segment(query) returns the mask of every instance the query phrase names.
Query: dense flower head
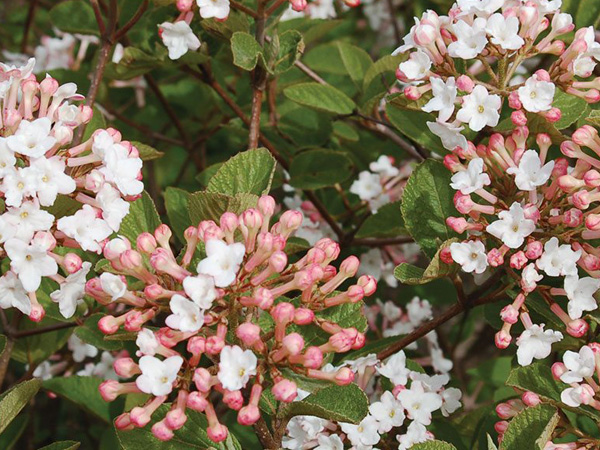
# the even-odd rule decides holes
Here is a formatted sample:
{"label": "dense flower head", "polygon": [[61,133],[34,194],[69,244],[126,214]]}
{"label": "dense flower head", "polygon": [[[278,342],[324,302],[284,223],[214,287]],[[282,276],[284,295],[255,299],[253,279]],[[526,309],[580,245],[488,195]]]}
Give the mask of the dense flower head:
{"label": "dense flower head", "polygon": [[[185,408],[205,412],[209,423],[208,435],[215,441],[226,439],[227,429],[219,421],[213,406],[215,392],[221,393],[223,402],[238,413],[238,422],[249,426],[261,418],[257,406],[262,390],[270,388],[276,400],[288,403],[296,398],[299,389],[287,373],[294,373],[318,380],[344,385],[353,382],[353,374],[342,368],[333,372],[322,370],[327,355],[361,348],[365,342],[364,331],[351,326],[345,328],[327,317],[337,308],[361,308],[362,299],[375,293],[377,281],[365,274],[349,285],[359,268],[359,259],[349,255],[337,268],[331,264],[339,257],[340,246],[329,238],[322,238],[300,259],[292,263],[284,251],[288,239],[302,224],[302,213],[292,210],[284,211],[272,225],[276,205],[272,197],[262,196],[255,207],[238,214],[225,212],[217,223],[208,219],[185,231],[186,248],[177,258],[170,245],[171,231],[165,224],[160,226],[152,233],[142,233],[133,244],[123,237],[114,238],[104,247],[104,255],[111,263],[110,271],[88,281],[85,292],[103,305],[126,304],[125,312],[119,316],[104,316],[97,325],[105,334],[115,334],[120,328],[137,333],[139,363],[131,363],[129,376],[138,375],[135,381],[117,385],[113,382],[103,384],[100,389],[105,399],[110,400],[118,393],[138,391],[153,395],[145,406],[124,414],[117,422],[123,428],[144,426],[152,413],[173,391],[178,393],[168,417],[154,425],[153,431],[158,439],[169,439],[185,422]],[[150,327],[164,323],[158,330]],[[169,419],[176,414],[179,420]]]}
{"label": "dense flower head", "polygon": [[[59,286],[50,296],[64,317],[70,318],[83,298],[86,278],[91,266],[75,253],[65,252],[63,248],[79,248],[99,254],[110,236],[119,230],[122,219],[128,214],[130,203],[142,193],[142,163],[138,151],[130,142],[123,140],[116,129],[96,130],[85,142],[77,143],[75,137],[92,118],[91,107],[76,104],[85,98],[78,93],[75,83],[60,84],[48,74],[40,83],[32,73],[36,62],[32,57],[23,67],[0,63],[0,102],[2,106],[0,117],[0,192],[5,208],[0,217],[0,252],[10,260],[10,270],[0,277],[0,308],[15,307],[35,321],[41,320],[46,312],[35,296],[43,277],[49,278]],[[50,211],[66,210],[71,211],[59,218]]]}

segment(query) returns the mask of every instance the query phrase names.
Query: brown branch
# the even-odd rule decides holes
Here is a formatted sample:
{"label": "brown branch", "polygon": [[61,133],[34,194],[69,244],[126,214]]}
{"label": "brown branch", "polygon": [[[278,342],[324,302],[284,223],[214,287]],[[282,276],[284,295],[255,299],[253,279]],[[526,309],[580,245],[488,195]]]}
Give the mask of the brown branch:
{"label": "brown branch", "polygon": [[325,85],[329,84],[315,72],[299,60],[295,62],[295,66],[299,68],[301,71],[320,84]]}
{"label": "brown branch", "polygon": [[276,11],[282,4],[287,2],[287,0],[277,0],[266,10],[265,15],[268,17]]}
{"label": "brown branch", "polygon": [[394,36],[396,43],[397,46],[400,46],[402,43],[402,35],[396,18],[394,5],[393,4],[393,0],[387,0],[387,5],[389,9],[390,18],[392,22],[393,32],[394,30]]}
{"label": "brown branch", "polygon": [[115,37],[116,41],[120,40],[139,20],[146,10],[148,6],[148,0],[143,0],[133,17],[122,27],[116,32]]}
{"label": "brown branch", "polygon": [[27,46],[29,34],[33,21],[38,0],[30,0],[30,2],[24,28],[23,37],[21,44],[21,53],[27,53]]}
{"label": "brown branch", "polygon": [[260,134],[260,120],[262,105],[263,90],[257,87],[253,90],[252,105],[252,111],[250,120],[249,131],[249,141],[248,148],[250,149],[257,148]]}
{"label": "brown branch", "polygon": [[[258,64],[252,73],[252,85],[253,89],[252,106],[249,128],[249,149],[257,148],[260,134],[260,123],[262,107],[263,93],[266,87],[267,77],[266,71]],[[266,0],[258,0],[258,4],[255,22],[255,37],[260,47],[264,46],[265,40],[265,24],[266,18],[264,9]]]}
{"label": "brown branch", "polygon": [[98,24],[99,30],[101,36],[105,34],[106,30],[106,28],[98,2],[98,0],[90,0],[91,5],[93,9],[97,24]]}
{"label": "brown branch", "polygon": [[482,294],[499,281],[504,273],[502,269],[495,273],[484,283],[467,297],[465,301],[460,301],[456,303],[440,315],[423,324],[411,333],[402,337],[397,341],[393,343],[377,354],[378,359],[382,360],[391,356],[427,334],[461,313],[473,307],[488,303],[492,303],[503,297],[503,292],[495,293],[486,297],[482,297]]}
{"label": "brown branch", "polygon": [[258,17],[257,12],[238,2],[234,0],[230,0],[230,5],[232,8],[242,12],[256,19]]}
{"label": "brown branch", "polygon": [[265,450],[278,450],[279,448],[272,435],[262,415],[259,420],[254,424],[254,429],[257,437]]}
{"label": "brown branch", "polygon": [[20,331],[16,331],[12,333],[13,337],[18,338],[33,336],[46,333],[60,330],[75,327],[79,325],[77,322],[70,322],[68,323],[61,323],[41,328],[36,328]]}

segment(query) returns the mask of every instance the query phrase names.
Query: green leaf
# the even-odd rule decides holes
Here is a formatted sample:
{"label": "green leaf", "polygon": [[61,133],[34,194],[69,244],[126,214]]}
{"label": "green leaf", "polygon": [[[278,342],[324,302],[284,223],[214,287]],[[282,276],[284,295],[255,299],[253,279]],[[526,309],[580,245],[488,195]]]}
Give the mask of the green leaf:
{"label": "green leaf", "polygon": [[372,67],[373,63],[370,56],[366,51],[359,47],[342,42],[338,42],[337,45],[341,58],[345,68],[350,77],[359,88],[363,86],[363,82],[366,72]]}
{"label": "green leaf", "polygon": [[367,218],[355,236],[357,238],[378,238],[395,237],[407,234],[407,230],[404,226],[401,210],[401,201],[390,203],[378,209],[377,213],[372,215]]}
{"label": "green leaf", "polygon": [[49,13],[52,24],[57,28],[64,32],[73,33],[77,33],[87,35],[98,35],[98,28],[94,13],[92,8],[88,2],[80,0],[70,0],[59,3],[52,8]]}
{"label": "green leaf", "polygon": [[591,25],[595,26],[598,22],[600,13],[600,3],[596,0],[579,0],[579,4],[575,18],[575,23],[577,28],[587,27]]}
{"label": "green leaf", "polygon": [[32,379],[21,383],[12,388],[0,396],[0,425],[0,433],[2,433],[12,421],[29,402],[39,390],[41,386],[40,380],[36,379]]}
{"label": "green leaf", "polygon": [[144,191],[142,197],[130,204],[130,210],[128,214],[123,220],[120,227],[119,234],[128,238],[131,242],[135,242],[138,236],[143,232],[148,232],[153,233],[157,227],[161,224],[160,218],[153,202],[148,193]]}
{"label": "green leaf", "polygon": [[430,258],[434,257],[440,244],[458,235],[446,226],[445,219],[456,214],[453,202],[453,191],[450,186],[451,174],[440,161],[428,160],[419,165],[411,175],[404,190],[403,199],[401,208],[406,227],[410,234]]}
{"label": "green leaf", "polygon": [[310,415],[319,417],[324,419],[357,424],[367,415],[369,404],[366,394],[355,384],[351,384],[346,386],[341,386],[333,385],[319,390],[305,398],[304,400],[290,403],[283,408],[282,415],[289,418],[299,415]]}
{"label": "green leaf", "polygon": [[0,434],[0,448],[4,450],[10,450],[14,448],[22,435],[26,429],[30,419],[30,415],[25,413],[18,415],[15,419],[11,421],[7,428]]}
{"label": "green leaf", "polygon": [[38,449],[41,450],[75,450],[79,448],[81,444],[80,442],[72,441],[62,441],[60,442],[56,442]]}
{"label": "green leaf", "polygon": [[515,449],[524,450],[542,450],[551,436],[552,432],[558,423],[560,417],[556,408],[545,404],[536,405],[538,406],[526,408],[511,420],[500,445],[500,450],[511,450]]}
{"label": "green leaf", "polygon": [[71,197],[64,195],[59,194],[56,199],[55,203],[51,206],[45,209],[50,213],[57,219],[75,214],[82,206],[82,204]]}
{"label": "green leaf", "polygon": [[225,441],[217,444],[210,440],[206,432],[208,425],[205,415],[189,409],[186,412],[188,419],[184,426],[181,429],[174,432],[174,436],[171,440],[164,442],[158,442],[151,431],[152,425],[158,421],[163,419],[169,410],[169,405],[162,405],[153,415],[153,421],[144,428],[136,428],[132,430],[118,430],[116,431],[119,442],[123,450],[148,450],[152,449],[169,450],[242,450],[241,446],[235,437],[230,433]]}
{"label": "green leaf", "polygon": [[159,47],[160,50],[151,54],[134,47],[126,47],[123,52],[123,56],[117,64],[111,62],[107,65],[107,69],[105,74],[108,79],[128,80],[145,74],[157,68],[169,63],[164,60],[165,51],[164,47]]}
{"label": "green leaf", "polygon": [[299,149],[309,147],[317,147],[326,143],[330,138],[332,131],[332,125],[329,115],[308,108],[298,107],[281,115],[277,127],[278,131],[291,139],[297,145]]}
{"label": "green leaf", "polygon": [[386,108],[386,112],[390,121],[401,133],[417,143],[427,150],[443,154],[447,153],[438,137],[432,134],[426,126],[426,122],[431,121],[435,121],[435,118],[430,114],[420,111],[413,111],[400,108],[388,102]]}
{"label": "green leaf", "polygon": [[387,55],[377,61],[369,68],[365,74],[363,82],[363,90],[366,90],[372,81],[378,76],[386,72],[395,72],[401,62],[403,62],[408,57],[404,53],[399,55]]}
{"label": "green leaf", "polygon": [[256,67],[259,57],[263,58],[264,62],[263,49],[253,36],[245,32],[238,31],[234,33],[231,38],[231,48],[233,56],[233,63],[237,66],[245,70],[250,71]]}
{"label": "green leaf", "polygon": [[159,151],[149,145],[137,141],[133,141],[130,143],[138,149],[140,158],[144,161],[146,161],[158,159],[164,156],[164,152]]}
{"label": "green leaf", "polygon": [[292,85],[284,89],[283,93],[289,99],[301,105],[318,110],[334,114],[347,115],[352,113],[356,107],[354,101],[341,91],[329,85],[324,85],[314,82],[309,82]]}
{"label": "green leaf", "polygon": [[114,402],[105,402],[100,395],[99,390],[99,386],[103,380],[94,377],[80,376],[73,376],[69,377],[59,377],[46,380],[42,383],[44,388],[74,403],[83,409],[93,414],[104,421],[110,423],[114,417],[122,411],[123,407],[123,400],[119,399]]}
{"label": "green leaf", "polygon": [[268,193],[277,163],[266,148],[259,148],[239,153],[224,163],[210,180],[205,191],[234,196],[239,193],[246,193],[260,195]]}
{"label": "green leaf", "polygon": [[275,35],[269,47],[272,57],[269,62],[269,65],[273,73],[278,74],[284,73],[294,66],[295,62],[300,58],[304,50],[305,46],[302,35],[297,30],[289,30],[279,35]]}
{"label": "green leaf", "polygon": [[455,273],[457,269],[457,265],[444,263],[440,258],[440,254],[441,250],[449,246],[454,242],[458,242],[458,239],[454,238],[443,243],[425,270],[408,263],[402,263],[398,266],[396,268],[394,272],[395,277],[403,283],[411,285],[418,285],[425,284],[433,280],[450,276]]}
{"label": "green leaf", "polygon": [[252,194],[240,193],[235,196],[204,191],[200,191],[190,195],[189,209],[190,219],[192,224],[197,224],[203,220],[213,220],[218,222],[222,214],[227,211],[239,214],[249,208],[257,206],[258,196]]}
{"label": "green leaf", "polygon": [[[30,364],[37,364],[45,360],[65,345],[73,331],[73,328],[67,328],[20,338],[16,341],[12,354],[12,358],[20,362]],[[20,322],[19,330],[23,331],[36,329],[59,324],[63,322],[53,319],[47,314],[41,322],[37,323],[28,320]],[[39,297],[41,291],[37,291]]]}
{"label": "green leaf", "polygon": [[189,205],[191,193],[181,189],[168,186],[164,194],[166,212],[169,219],[169,223],[175,234],[183,244],[185,242],[184,235],[185,229],[191,225],[189,210]]}
{"label": "green leaf", "polygon": [[410,446],[411,450],[456,450],[456,447],[448,443],[441,441],[435,440],[431,440],[433,441],[428,441],[421,443],[416,444],[411,447]]}
{"label": "green leaf", "polygon": [[302,152],[295,156],[292,161],[290,167],[290,184],[296,188],[305,189],[317,189],[333,185],[345,181],[352,174],[353,162],[346,153],[338,151],[326,149],[315,149]]}
{"label": "green leaf", "polygon": [[113,351],[119,350],[123,348],[122,342],[104,339],[105,335],[99,330],[98,325],[99,320],[105,315],[101,313],[96,313],[89,317],[82,326],[75,328],[74,334],[81,340],[102,350]]}
{"label": "green leaf", "polygon": [[560,109],[562,113],[561,119],[553,125],[559,130],[566,128],[578,120],[587,112],[589,112],[589,108],[587,102],[583,99],[574,95],[567,94],[561,90],[558,89],[554,98],[552,106]]}
{"label": "green leaf", "polygon": [[585,120],[589,122],[593,125],[599,127],[600,127],[600,110],[592,110],[589,115]]}
{"label": "green leaf", "polygon": [[[526,391],[532,391],[538,394],[544,400],[557,404],[561,401],[560,398],[561,393],[568,385],[557,381],[553,378],[550,366],[546,363],[542,362],[536,362],[528,366],[514,368],[510,373],[505,384]],[[596,421],[600,421],[600,412],[586,405],[582,405],[578,408],[574,409],[561,404],[561,407],[565,409],[572,409],[577,412],[584,414]]]}

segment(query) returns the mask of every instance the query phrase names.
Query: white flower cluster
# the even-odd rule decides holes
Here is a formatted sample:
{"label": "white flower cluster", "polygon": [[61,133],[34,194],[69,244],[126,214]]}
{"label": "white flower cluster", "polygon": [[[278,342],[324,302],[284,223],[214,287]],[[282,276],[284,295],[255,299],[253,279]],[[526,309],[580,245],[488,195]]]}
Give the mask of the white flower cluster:
{"label": "white flower cluster", "polygon": [[[0,216],[0,242],[2,250],[10,260],[10,270],[0,278],[0,308],[15,307],[35,320],[41,320],[44,312],[35,295],[43,277],[48,277],[59,283],[59,289],[50,296],[59,304],[61,312],[67,318],[73,315],[78,302],[82,300],[86,278],[91,265],[72,252],[62,256],[53,252],[57,244],[100,253],[105,242],[113,232],[118,231],[122,220],[129,212],[129,202],[142,193],[141,171],[142,163],[136,148],[126,141],[122,141],[119,133],[113,129],[96,131],[88,141],[72,147],[74,130],[91,119],[92,112],[89,107],[75,105],[71,102],[83,99],[73,82],[59,86],[58,82],[48,76],[39,84],[32,73],[35,61],[32,57],[25,66],[17,67],[0,64],[0,101],[3,113],[0,117],[0,192],[6,209]],[[72,215],[57,219],[49,210],[67,197],[84,205]],[[58,273],[59,266],[69,275],[65,278]]]}
{"label": "white flower cluster", "polygon": [[[337,423],[311,416],[296,416],[289,422],[282,446],[287,449],[343,450],[346,442],[356,449],[367,450],[374,449],[379,443],[401,427],[406,430],[396,434],[399,450],[408,449],[415,444],[433,439],[433,434],[425,428],[432,423],[432,414],[436,411],[440,411],[444,417],[459,409],[461,394],[459,389],[446,387],[450,377],[446,374],[430,376],[424,373],[411,370],[407,367],[405,353],[401,351],[384,362],[380,362],[375,355],[371,354],[353,361],[345,362],[356,373],[359,386],[369,392],[371,401],[368,414],[359,424]],[[385,377],[395,388],[390,391],[382,388],[381,377]],[[309,393],[305,393],[300,399],[304,398]],[[335,370],[331,365],[330,370]]]}

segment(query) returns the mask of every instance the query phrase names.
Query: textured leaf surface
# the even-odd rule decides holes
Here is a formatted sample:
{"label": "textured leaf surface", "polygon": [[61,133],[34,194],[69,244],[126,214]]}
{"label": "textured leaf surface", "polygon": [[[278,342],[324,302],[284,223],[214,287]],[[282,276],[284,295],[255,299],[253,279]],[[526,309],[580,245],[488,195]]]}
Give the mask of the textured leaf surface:
{"label": "textured leaf surface", "polygon": [[439,138],[430,132],[426,125],[426,121],[435,121],[434,117],[430,114],[419,111],[407,110],[398,107],[389,102],[386,107],[386,112],[390,121],[401,133],[417,143],[427,150],[443,154],[447,153],[447,150],[443,147]]}
{"label": "textured leaf surface", "polygon": [[233,61],[236,66],[248,71],[253,70],[257,65],[259,57],[262,57],[262,48],[253,36],[248,33],[239,31],[234,33],[231,38],[231,48],[233,56]]}
{"label": "textured leaf surface", "polygon": [[450,239],[442,244],[429,264],[426,269],[422,269],[411,264],[407,263],[402,263],[398,266],[396,268],[394,272],[395,277],[403,283],[411,285],[418,285],[425,284],[433,280],[449,276],[456,272],[457,268],[456,264],[447,264],[442,261],[439,256],[442,249],[447,248],[451,243],[459,241],[457,239]]}
{"label": "textured leaf surface", "polygon": [[290,168],[290,184],[297,188],[304,189],[316,189],[333,185],[345,181],[352,173],[353,164],[351,159],[343,152],[325,149],[316,149],[303,152],[293,158]]}
{"label": "textured leaf surface", "polygon": [[401,202],[394,202],[385,205],[378,209],[377,213],[368,217],[355,236],[358,238],[373,238],[396,237],[407,233],[401,211]]}
{"label": "textured leaf surface", "polygon": [[59,3],[50,10],[50,19],[53,25],[62,31],[70,33],[78,33],[86,35],[98,35],[98,29],[93,10],[88,2],[80,0],[70,0]]}
{"label": "textured leaf surface", "polygon": [[456,447],[451,444],[436,440],[431,441],[427,441],[422,443],[416,444],[411,447],[411,450],[456,450]]}
{"label": "textured leaf surface", "polygon": [[538,406],[526,408],[510,421],[499,448],[501,450],[543,450],[559,420],[559,415],[555,407],[544,404],[536,405]]}
{"label": "textured leaf surface", "polygon": [[162,223],[155,206],[148,193],[144,191],[141,197],[130,204],[130,209],[129,213],[123,220],[120,227],[119,234],[128,238],[131,242],[135,242],[138,236],[143,232],[148,232],[153,233],[156,228]]}
{"label": "textured leaf surface", "polygon": [[41,387],[41,383],[37,378],[20,383],[0,396],[0,433],[4,431],[11,422],[35,395]]}
{"label": "textured leaf surface", "polygon": [[329,85],[324,85],[314,82],[302,83],[291,86],[284,89],[284,94],[288,99],[305,106],[315,109],[335,114],[351,114],[356,106],[352,99],[339,90]]}
{"label": "textured leaf surface", "polygon": [[191,193],[181,189],[172,187],[168,187],[164,194],[166,212],[169,219],[169,223],[175,234],[179,239],[181,243],[185,242],[184,237],[184,232],[186,228],[192,225],[189,213],[189,204]]}
{"label": "textured leaf surface", "polygon": [[412,174],[408,181],[405,189],[401,208],[406,228],[415,240],[429,257],[433,258],[442,243],[458,235],[446,226],[446,218],[457,214],[453,204],[454,191],[450,187],[450,173],[440,161],[428,160],[419,165]]}

